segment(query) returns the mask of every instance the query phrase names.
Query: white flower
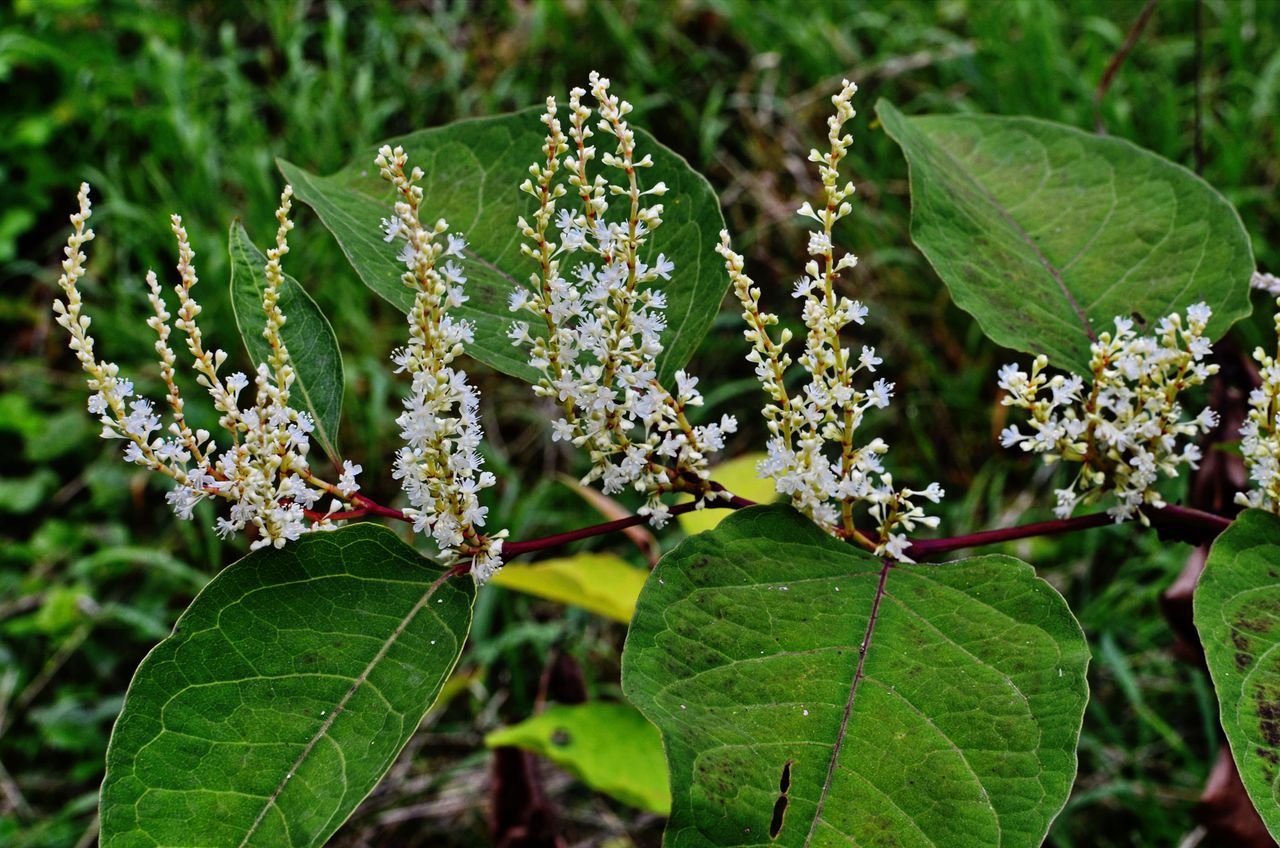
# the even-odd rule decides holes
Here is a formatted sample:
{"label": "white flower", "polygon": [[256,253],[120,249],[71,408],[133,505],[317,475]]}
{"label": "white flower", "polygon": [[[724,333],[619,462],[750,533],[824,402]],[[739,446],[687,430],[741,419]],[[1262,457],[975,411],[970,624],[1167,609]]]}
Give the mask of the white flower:
{"label": "white flower", "polygon": [[1251,284],[1252,288],[1264,291],[1274,296],[1280,297],[1280,278],[1273,274],[1255,271],[1251,278]]}
{"label": "white flower", "polygon": [[[155,343],[169,411],[168,438],[152,438],[164,425],[155,404],[147,398],[134,398],[133,383],[120,376],[117,365],[97,358],[77,284],[84,271],[82,246],[94,237],[84,225],[90,216],[87,185],[81,187],[80,211],[71,218],[73,227],[60,285],[67,300],[53,304],[58,323],[67,330],[92,392],[87,406],[103,425],[103,437],[125,440],[124,459],[172,479],[174,487],[165,498],[179,518],[190,519],[197,504],[210,497],[230,502],[229,516],[216,519],[216,531],[224,537],[251,528],[258,534],[253,547],[280,546],[307,530],[307,509],[332,487],[312,475],[307,459],[314,424],[308,415],[291,407],[290,390],[295,377],[289,352],[280,331],[286,320],[278,304],[283,277],[280,260],[288,251],[292,189],[285,187],[277,214],[278,230],[264,268],[263,307],[266,318],[263,333],[270,354],[255,372],[255,401],[246,409],[239,407],[239,397],[251,380],[241,372],[223,378],[218,372],[228,356],[224,351],[206,348],[197,318],[202,310],[193,293],[197,280],[193,250],[179,216],[172,216],[169,224],[177,242],[179,283],[173,290],[179,305],[173,322],[156,273],[146,274],[153,314],[146,322],[158,336]],[[186,421],[186,405],[175,380],[176,356],[169,341],[174,328],[182,334],[194,364],[197,382],[208,391],[222,426],[232,437],[232,443],[222,451],[206,430],[193,430]]]}
{"label": "white flower", "polygon": [[1082,463],[1069,488],[1057,490],[1056,515],[1066,518],[1082,500],[1090,504],[1110,492],[1115,501],[1106,511],[1120,522],[1136,515],[1145,521],[1140,508],[1162,504],[1155,487],[1162,476],[1175,477],[1181,464],[1194,468],[1201,456],[1195,444],[1179,445],[1178,437],[1195,437],[1217,426],[1217,415],[1207,408],[1188,420],[1177,398],[1180,390],[1198,385],[1218,370],[1216,365],[1199,363],[1210,347],[1203,333],[1212,313],[1203,302],[1188,308],[1185,321],[1177,313],[1159,320],[1154,336],[1137,336],[1130,318],[1116,318],[1116,333],[1103,332],[1092,346],[1090,386],[1078,375],[1047,377],[1048,357],[1037,356],[1028,374],[1012,364],[1002,366],[997,375],[1004,405],[1027,410],[1030,433],[1025,435],[1013,424],[1001,432],[1001,445],[1044,455],[1047,461]]}
{"label": "white flower", "polygon": [[[650,235],[662,224],[662,204],[648,204],[645,197],[665,194],[664,184],[641,192],[635,173],[653,163],[649,156],[636,158],[634,133],[624,118],[632,107],[609,92],[610,81],[592,72],[590,93],[595,109],[583,102],[587,92],[577,87],[570,92],[567,136],[552,97],[541,120],[548,131],[540,158],[520,188],[539,202],[530,219],[518,219],[523,254],[537,265],[527,284],[510,295],[510,311],[529,314],[540,332],[534,335],[517,322],[508,334],[514,345],[527,348],[530,363],[542,374],[534,393],[555,402],[561,415],[552,422],[552,440],[570,442],[587,450],[593,467],[583,482],[599,480],[607,494],[631,488],[647,495],[644,513],[657,526],[667,519],[658,497],[669,491],[689,491],[699,498],[709,496],[708,456],[723,445],[723,424],[693,425],[686,411],[702,404],[696,377],[678,371],[673,392],[657,380],[657,361],[663,350],[666,297],[656,285],[676,272],[675,262],[660,252],[650,265],[643,260]],[[600,154],[601,172],[596,173],[597,148],[587,142],[598,133],[612,140]],[[576,266],[572,281],[564,279],[562,268]],[[561,243],[552,241],[558,229]]]}
{"label": "white flower", "polygon": [[[1261,385],[1250,393],[1248,400],[1249,412],[1240,429],[1241,438],[1240,447],[1252,485],[1250,491],[1238,494],[1235,501],[1243,506],[1258,508],[1280,514],[1280,418],[1275,411],[1280,410],[1280,361],[1260,345],[1252,354],[1259,365]],[[1273,275],[1255,274],[1254,286],[1280,295],[1280,284]],[[1211,420],[1199,418],[1196,423],[1203,431],[1218,426],[1216,417]],[[1275,324],[1278,339],[1280,339],[1280,300],[1278,300]]]}
{"label": "white flower", "polygon": [[341,494],[348,497],[353,495],[360,490],[360,485],[356,482],[356,478],[363,470],[362,466],[343,460],[341,474],[336,487]]}
{"label": "white flower", "polygon": [[[744,259],[733,251],[726,231],[717,250],[723,258],[747,325],[744,334],[753,347],[747,357],[770,400],[762,411],[771,434],[767,459],[759,463],[759,474],[772,478],[776,491],[829,532],[852,539],[882,555],[905,559],[910,543],[902,531],[937,523],[911,501],[918,495],[936,503],[944,494],[936,483],[923,490],[895,489],[880,460],[889,448],[880,438],[859,446],[855,433],[869,408],[887,408],[893,395],[893,383],[880,378],[863,390],[855,376],[860,370],[875,372],[883,360],[866,344],[857,356],[841,342],[850,325],[864,325],[869,309],[862,303],[839,294],[836,281],[842,271],[855,267],[857,260],[851,253],[836,259],[833,235],[834,224],[851,213],[852,184],[840,180],[839,168],[852,141],[843,126],[855,115],[850,102],[857,87],[848,81],[832,100],[836,112],[828,120],[829,152],[811,151],[810,160],[817,163],[826,201],[817,207],[806,201],[797,211],[821,228],[810,233],[804,275],[795,283],[792,297],[801,301],[806,333],[805,346],[797,361],[808,372],[808,382],[794,395],[783,380],[792,360],[785,348],[791,337],[784,329],[775,341],[769,330],[780,318],[760,308],[761,291],[746,273]],[[854,506],[866,507],[877,526],[874,541],[856,529]]]}
{"label": "white flower", "polygon": [[[399,369],[410,375],[411,388],[397,421],[405,446],[397,455],[393,476],[400,480],[411,505],[404,513],[414,520],[415,531],[430,533],[446,560],[473,558],[472,575],[481,583],[500,566],[500,534],[483,534],[488,509],[479,503],[478,492],[495,484],[493,475],[481,471],[482,461],[476,450],[483,436],[477,416],[479,393],[453,363],[473,337],[472,325],[449,316],[448,309],[466,302],[463,268],[451,261],[439,266],[442,257],[463,255],[466,243],[458,234],[445,235],[448,225],[442,219],[429,229],[420,221],[424,196],[419,182],[423,175],[417,167],[406,173],[407,156],[402,148],[383,146],[374,160],[382,177],[394,187],[398,198],[394,208],[399,224],[394,235],[406,242],[400,258],[406,267],[401,280],[416,293],[407,317],[409,342],[392,356]],[[353,494],[358,466],[345,466],[336,490],[345,495]]]}

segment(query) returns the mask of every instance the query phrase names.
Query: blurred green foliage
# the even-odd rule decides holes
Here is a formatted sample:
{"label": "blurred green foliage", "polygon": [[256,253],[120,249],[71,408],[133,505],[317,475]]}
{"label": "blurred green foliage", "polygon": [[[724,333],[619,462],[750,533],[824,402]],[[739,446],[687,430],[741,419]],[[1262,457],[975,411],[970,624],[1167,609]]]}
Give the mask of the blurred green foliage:
{"label": "blurred green foliage", "polygon": [[[955,307],[909,240],[904,160],[869,117],[877,96],[909,113],[971,111],[1032,115],[1093,130],[1095,87],[1143,5],[1141,0],[880,0],[876,2],[759,0],[511,0],[507,2],[163,2],[152,0],[21,0],[0,10],[0,427],[0,845],[90,845],[106,738],[131,672],[207,578],[242,550],[213,536],[209,511],[184,524],[165,513],[159,490],[124,467],[83,410],[82,383],[48,311],[77,182],[92,181],[98,208],[85,293],[104,352],[154,390],[143,273],[175,264],[167,213],[183,213],[198,254],[206,333],[244,362],[228,303],[225,231],[234,216],[260,237],[269,231],[280,184],[274,156],[325,174],[380,137],[535,104],[601,69],[637,107],[635,119],[710,177],[751,271],[779,303],[803,256],[803,230],[790,211],[816,188],[803,157],[822,134],[827,97],[846,74],[863,86],[850,166],[861,199],[840,240],[861,255],[857,294],[872,306],[872,334],[898,384],[898,401],[878,426],[895,445],[889,462],[901,480],[942,480],[950,492],[943,524],[949,534],[1043,515],[1053,479],[994,446],[1001,419],[991,375],[1006,358]],[[1125,529],[1010,546],[1061,588],[1085,626],[1095,652],[1077,792],[1050,837],[1057,846],[1175,844],[1194,828],[1192,810],[1218,744],[1212,696],[1201,672],[1176,657],[1158,602],[1189,551]],[[1280,41],[1274,0],[1203,0],[1198,74],[1194,0],[1162,0],[1099,109],[1106,131],[1193,166],[1198,78],[1205,177],[1240,209],[1262,269],[1280,268]],[[494,587],[482,593],[465,668],[391,775],[338,837],[337,844],[484,843],[485,730],[529,716],[548,689],[546,668],[569,656],[582,671],[588,695],[616,698],[621,625]],[[332,317],[348,364],[343,445],[367,469],[382,468],[395,442],[395,385],[385,358],[400,336],[400,317],[361,286],[330,238],[302,212],[288,267]],[[516,538],[581,526],[596,513],[551,473],[576,470],[577,458],[549,445],[547,420],[521,385],[479,370],[492,467],[503,481],[492,508]],[[736,412],[745,424],[729,455],[760,448],[755,395],[734,310],[726,308],[693,363],[708,397],[704,415]],[[656,845],[661,823],[562,780],[548,783],[570,839],[608,835]],[[1240,329],[1246,348],[1267,328],[1266,316]],[[389,479],[367,473],[374,495],[390,500]],[[643,561],[621,538],[593,542]]]}

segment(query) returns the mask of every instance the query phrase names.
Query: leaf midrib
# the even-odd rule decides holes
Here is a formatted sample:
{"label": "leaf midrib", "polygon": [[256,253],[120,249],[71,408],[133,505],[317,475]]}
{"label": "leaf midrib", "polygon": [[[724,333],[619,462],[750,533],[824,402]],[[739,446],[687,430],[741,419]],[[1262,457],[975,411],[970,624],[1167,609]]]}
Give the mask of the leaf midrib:
{"label": "leaf midrib", "polygon": [[1023,243],[1029,247],[1043,267],[1051,276],[1061,293],[1080,321],[1090,342],[1096,342],[1097,338],[1087,314],[1066,285],[1059,269],[1053,264],[1009,210],[985,186],[966,170],[962,163],[944,146],[934,143],[935,147],[955,166],[956,172],[962,175],[988,202],[1006,223],[1010,225]]}
{"label": "leaf midrib", "polygon": [[[319,440],[329,456],[336,462],[337,452],[334,446],[336,434],[330,434],[324,420],[308,389],[308,381],[295,369],[294,384],[302,395],[306,407],[311,412]],[[256,268],[255,264],[250,263],[248,254],[243,244],[233,241],[229,248],[236,252],[240,260],[247,268]],[[260,284],[256,274],[250,273],[248,281],[260,298],[263,294],[264,286]],[[298,287],[303,296],[309,297],[298,281],[288,275],[283,275],[282,285],[293,285]],[[239,311],[236,305],[236,299],[231,297],[233,313],[239,324]],[[232,267],[233,276],[236,263],[233,260]],[[250,349],[250,359],[254,358]]]}
{"label": "leaf midrib", "polygon": [[321,739],[325,736],[359,689],[366,683],[369,675],[383,659],[419,613],[449,577],[450,573],[447,569],[430,586],[403,618],[338,702],[286,772],[250,826],[239,844],[239,848],[245,848],[283,792],[291,779],[305,762]]}
{"label": "leaf midrib", "polygon": [[826,800],[831,788],[841,751],[847,732],[860,682],[863,678],[866,658],[870,651],[881,602],[886,593],[887,578],[894,565],[893,560],[885,560],[882,565],[877,586],[872,602],[871,610],[859,652],[859,658],[829,760],[827,773],[819,794],[809,830],[803,843],[806,848],[811,844],[822,816]]}

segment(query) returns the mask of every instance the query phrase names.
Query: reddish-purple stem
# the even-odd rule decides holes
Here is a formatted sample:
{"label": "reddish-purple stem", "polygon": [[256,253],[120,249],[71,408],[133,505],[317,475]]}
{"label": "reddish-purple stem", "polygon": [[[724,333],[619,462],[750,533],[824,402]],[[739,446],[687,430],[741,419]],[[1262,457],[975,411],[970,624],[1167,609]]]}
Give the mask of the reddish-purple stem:
{"label": "reddish-purple stem", "polygon": [[[1104,512],[1070,518],[1038,522],[950,537],[915,541],[908,551],[912,558],[1040,536],[1054,535],[1106,526],[1114,520]],[[1231,519],[1192,508],[1170,505],[1162,508],[1143,510],[1151,524],[1176,538],[1198,541],[1210,540],[1230,525]],[[503,559],[556,547],[576,541],[619,531],[645,523],[649,516],[633,515],[624,518],[530,540],[506,542],[502,549]],[[356,495],[362,506],[357,509],[326,514],[306,511],[311,519],[350,520],[376,515],[407,522],[412,520],[401,511],[384,506],[362,495]],[[738,509],[756,505],[753,501],[735,495],[726,500],[707,501],[705,509]],[[692,512],[699,508],[695,501],[670,507],[673,516]],[[712,491],[725,491],[721,485],[712,483]],[[466,573],[468,567],[454,568],[455,573]]]}
{"label": "reddish-purple stem", "polygon": [[[558,546],[583,539],[618,531],[645,523],[649,517],[641,515],[633,515],[625,518],[536,539],[503,543],[502,554],[504,559],[518,555]],[[710,509],[723,508],[737,509],[755,505],[755,502],[736,496],[726,500],[708,501],[704,508]],[[694,511],[699,508],[695,501],[670,507],[670,513],[674,516]]]}
{"label": "reddish-purple stem", "polygon": [[[908,552],[913,558],[965,548],[982,546],[1037,536],[1053,535],[1105,526],[1114,522],[1105,512],[1076,517],[1033,523],[946,538],[915,541]],[[1162,508],[1147,510],[1145,514],[1154,526],[1188,536],[1212,538],[1229,526],[1231,520],[1218,515],[1186,507],[1169,505]]]}

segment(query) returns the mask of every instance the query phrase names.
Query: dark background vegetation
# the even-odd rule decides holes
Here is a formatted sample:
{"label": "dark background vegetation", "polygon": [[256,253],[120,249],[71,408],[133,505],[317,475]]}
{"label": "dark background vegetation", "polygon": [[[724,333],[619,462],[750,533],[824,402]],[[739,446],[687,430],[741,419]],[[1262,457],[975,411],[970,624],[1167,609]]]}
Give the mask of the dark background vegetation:
{"label": "dark background vegetation", "polygon": [[[1139,0],[940,0],[936,2],[618,2],[195,2],[18,0],[0,11],[0,645],[0,845],[90,846],[106,739],[132,671],[206,579],[243,551],[214,537],[210,512],[180,523],[165,511],[160,488],[124,466],[84,412],[83,384],[49,311],[76,183],[91,180],[97,202],[86,292],[102,352],[136,374],[144,389],[155,383],[143,273],[173,269],[167,213],[183,213],[198,254],[206,334],[244,360],[226,298],[225,227],[237,215],[264,241],[281,183],[274,156],[326,173],[383,136],[533,105],[601,69],[636,106],[635,120],[709,176],[751,269],[779,308],[803,258],[803,230],[791,210],[817,186],[803,159],[823,135],[829,97],[844,75],[861,81],[850,169],[860,188],[856,214],[838,236],[863,258],[852,286],[873,309],[869,330],[899,388],[892,412],[873,426],[891,439],[890,464],[901,481],[941,480],[949,491],[943,527],[948,534],[1046,516],[1054,478],[998,448],[994,370],[1011,356],[987,343],[910,243],[905,161],[873,120],[873,101],[884,96],[909,113],[973,111],[1036,116],[1094,130],[1094,89],[1144,4]],[[1075,793],[1049,838],[1052,845],[1201,845],[1194,807],[1220,742],[1211,690],[1203,673],[1177,656],[1158,602],[1190,551],[1126,528],[1008,546],[1064,591],[1089,635],[1095,655]],[[1198,73],[1194,0],[1162,0],[1100,107],[1105,130],[1193,167],[1198,75],[1204,176],[1240,209],[1261,269],[1280,269],[1279,1],[1203,0]],[[474,633],[450,700],[430,715],[387,781],[336,838],[336,844],[485,844],[489,781],[482,733],[534,710],[549,660],[575,661],[592,697],[617,698],[622,626],[490,587],[481,595]],[[361,286],[328,234],[301,208],[288,267],[331,315],[348,363],[344,443],[378,497],[394,497],[385,465],[395,441],[396,396],[386,357],[401,335],[401,317]],[[518,538],[592,523],[598,516],[548,471],[581,472],[581,459],[550,448],[548,419],[522,385],[475,367],[486,404],[489,461],[500,477],[492,514]],[[662,824],[548,772],[547,789],[568,844],[657,845]],[[708,415],[735,410],[748,423],[757,405],[735,309],[727,305],[692,366],[708,390]],[[730,446],[730,455],[761,448],[762,431],[752,422]],[[1266,315],[1239,330],[1246,348],[1269,327]],[[634,554],[617,538],[592,543]]]}

